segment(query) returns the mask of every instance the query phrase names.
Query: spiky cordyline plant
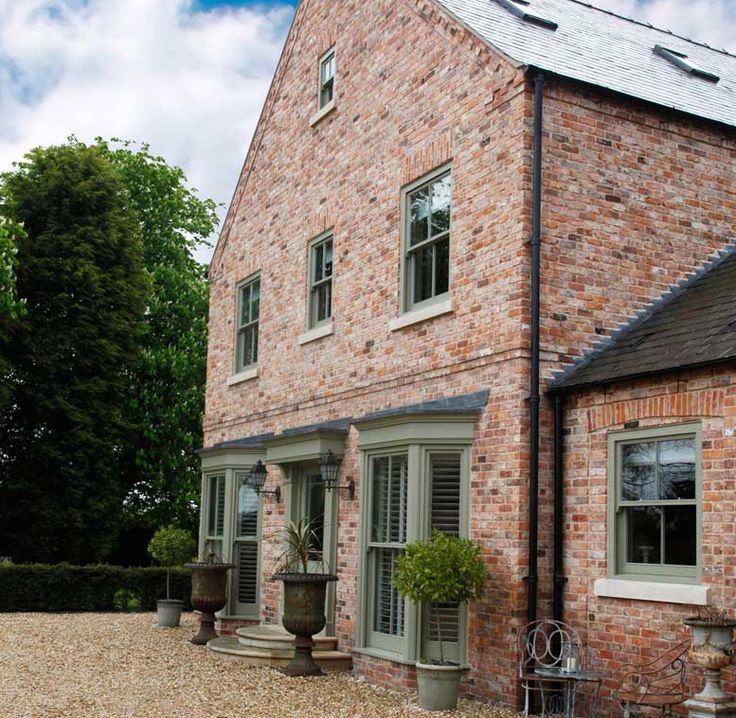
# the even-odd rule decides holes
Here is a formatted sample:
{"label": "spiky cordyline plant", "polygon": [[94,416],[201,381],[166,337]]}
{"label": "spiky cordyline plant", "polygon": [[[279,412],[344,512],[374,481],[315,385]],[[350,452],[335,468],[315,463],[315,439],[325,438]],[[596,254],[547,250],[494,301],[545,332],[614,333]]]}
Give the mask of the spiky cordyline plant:
{"label": "spiky cordyline plant", "polygon": [[281,533],[285,543],[284,551],[278,556],[274,568],[274,573],[310,573],[309,563],[318,563],[320,572],[325,572],[324,556],[322,552],[317,549],[318,537],[308,519],[304,518],[295,523],[291,520]]}

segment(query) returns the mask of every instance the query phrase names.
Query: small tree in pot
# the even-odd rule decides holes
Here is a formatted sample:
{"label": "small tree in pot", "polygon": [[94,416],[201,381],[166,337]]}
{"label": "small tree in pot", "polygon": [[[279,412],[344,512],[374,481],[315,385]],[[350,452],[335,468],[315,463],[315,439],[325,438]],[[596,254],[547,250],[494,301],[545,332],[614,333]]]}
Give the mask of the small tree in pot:
{"label": "small tree in pot", "polygon": [[406,545],[404,554],[398,558],[393,582],[400,593],[415,603],[429,605],[430,619],[436,622],[441,659],[427,662],[421,661],[417,663],[417,677],[420,705],[429,710],[450,710],[456,707],[462,670],[459,663],[445,660],[439,604],[448,603],[463,603],[478,598],[482,593],[486,576],[486,568],[480,546],[468,540],[434,531],[429,541],[420,541]]}
{"label": "small tree in pot", "polygon": [[196,554],[196,544],[190,533],[183,529],[171,525],[158,530],[149,543],[148,552],[157,562],[166,567],[166,599],[160,599],[157,603],[157,612],[160,627],[175,627],[179,625],[184,602],[170,597],[170,577],[171,567],[180,566]]}
{"label": "small tree in pot", "polygon": [[[291,522],[284,530],[285,549],[277,560],[273,579],[282,581],[284,588],[284,612],[282,618],[283,627],[295,636],[295,657],[281,671],[290,676],[322,675],[322,671],[314,661],[312,654],[314,643],[312,636],[320,632],[326,624],[325,609],[326,588],[328,583],[337,580],[337,576],[325,571],[323,556],[317,548],[318,538],[308,521],[303,519],[297,523]],[[316,564],[317,571],[310,570],[311,565]]]}

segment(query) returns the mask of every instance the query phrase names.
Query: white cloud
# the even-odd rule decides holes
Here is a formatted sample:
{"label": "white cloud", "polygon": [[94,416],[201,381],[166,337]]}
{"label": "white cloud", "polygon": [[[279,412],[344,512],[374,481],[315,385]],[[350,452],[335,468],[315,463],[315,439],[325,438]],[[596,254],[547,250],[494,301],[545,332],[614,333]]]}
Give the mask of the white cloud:
{"label": "white cloud", "polygon": [[292,7],[221,10],[217,12],[193,13],[191,0],[0,0],[0,170],[6,169],[32,147],[63,142],[70,133],[87,142],[98,135],[146,141],[169,162],[181,166],[201,194],[225,203],[229,201],[278,58],[292,11]]}
{"label": "white cloud", "polygon": [[703,42],[717,48],[723,48],[736,53],[736,0],[591,0],[591,4],[604,8],[635,19],[648,22],[660,28],[665,29],[699,42]]}

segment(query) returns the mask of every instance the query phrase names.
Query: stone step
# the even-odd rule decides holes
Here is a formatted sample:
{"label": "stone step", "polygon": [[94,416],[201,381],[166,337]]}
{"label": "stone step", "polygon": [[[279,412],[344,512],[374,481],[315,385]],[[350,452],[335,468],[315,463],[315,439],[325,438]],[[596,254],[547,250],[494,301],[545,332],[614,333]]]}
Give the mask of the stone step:
{"label": "stone step", "polygon": [[[281,627],[272,625],[260,625],[240,628],[236,630],[236,635],[241,645],[248,647],[291,651],[293,648],[294,636]],[[313,638],[315,645],[313,651],[335,651],[337,647],[337,641],[335,637],[316,636]]]}
{"label": "stone step", "polygon": [[[293,656],[293,650],[279,650],[242,645],[237,637],[231,636],[222,636],[210,640],[207,644],[207,649],[219,658],[225,660],[235,660],[251,666],[266,666],[276,668],[285,666]],[[313,652],[314,660],[323,670],[336,672],[341,671],[350,671],[352,667],[352,659],[349,654],[333,650],[322,650]]]}

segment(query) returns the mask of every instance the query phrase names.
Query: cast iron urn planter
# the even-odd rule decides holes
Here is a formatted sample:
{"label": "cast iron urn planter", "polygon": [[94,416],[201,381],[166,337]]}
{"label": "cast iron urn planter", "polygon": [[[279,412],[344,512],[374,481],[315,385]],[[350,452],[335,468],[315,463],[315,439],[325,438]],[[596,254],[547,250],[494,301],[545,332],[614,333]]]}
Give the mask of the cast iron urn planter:
{"label": "cast iron urn planter", "polygon": [[184,564],[192,570],[192,591],[191,602],[194,609],[200,612],[200,627],[198,632],[190,641],[197,645],[204,645],[211,639],[218,636],[214,628],[215,618],[215,613],[225,607],[227,600],[227,571],[235,567],[234,564],[219,563],[211,556],[208,561]]}
{"label": "cast iron urn planter", "polygon": [[736,716],[736,700],[724,691],[721,684],[721,670],[734,662],[734,643],[733,634],[736,623],[724,615],[720,616],[704,618],[700,616],[692,617],[685,620],[685,624],[691,628],[693,636],[688,655],[691,660],[706,671],[706,684],[703,690],[685,703],[690,716]]}
{"label": "cast iron urn planter", "polygon": [[327,584],[337,580],[337,576],[332,574],[283,572],[274,574],[273,580],[281,580],[284,587],[284,612],[282,618],[283,627],[295,636],[295,651],[293,659],[281,671],[290,676],[308,676],[323,675],[323,672],[315,662],[311,652],[314,645],[312,636],[320,632],[326,625],[325,602]]}

